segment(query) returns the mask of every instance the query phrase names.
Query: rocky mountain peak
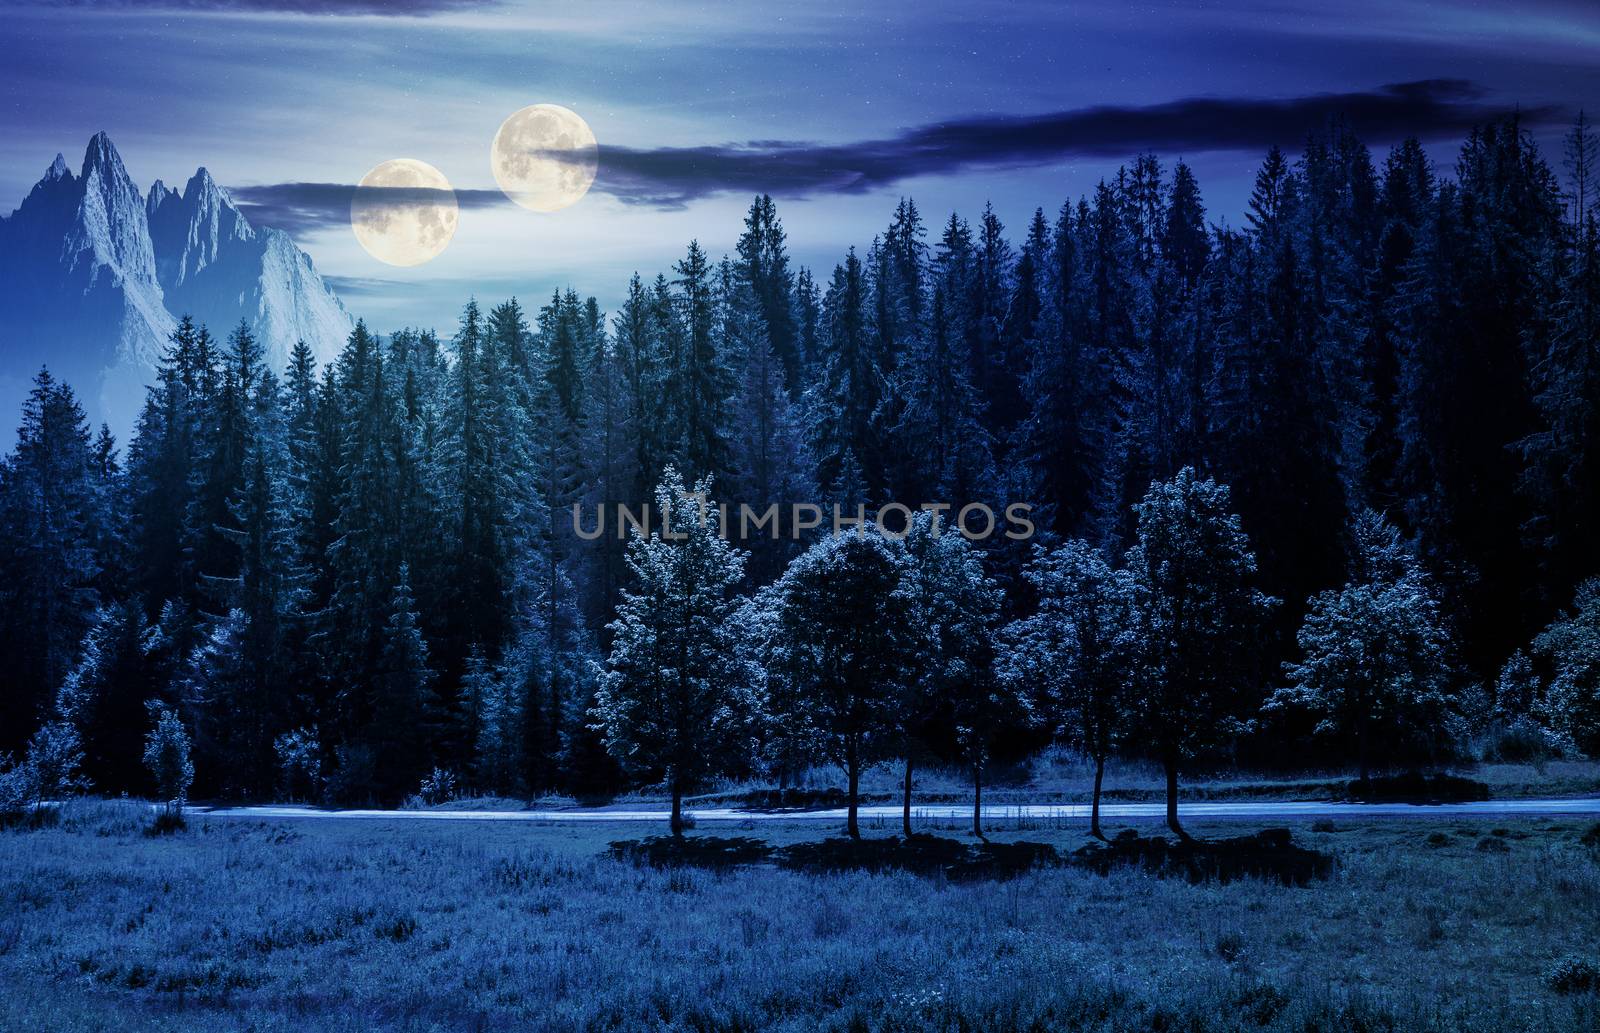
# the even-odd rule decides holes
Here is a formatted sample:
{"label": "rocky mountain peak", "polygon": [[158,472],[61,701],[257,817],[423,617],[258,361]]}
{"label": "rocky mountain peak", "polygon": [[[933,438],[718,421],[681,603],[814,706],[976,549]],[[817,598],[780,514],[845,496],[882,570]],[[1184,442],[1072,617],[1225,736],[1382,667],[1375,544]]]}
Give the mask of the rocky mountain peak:
{"label": "rocky mountain peak", "polygon": [[53,372],[74,385],[95,420],[105,419],[125,439],[178,317],[187,313],[221,337],[244,319],[264,346],[267,361],[281,370],[294,343],[303,338],[325,360],[336,354],[353,322],[304,254],[285,234],[254,228],[204,166],[178,191],[157,180],[146,193],[134,184],[109,136],[102,132],[90,140],[77,178],[59,155],[13,216],[0,221],[0,412],[15,412],[29,377],[47,360]]}

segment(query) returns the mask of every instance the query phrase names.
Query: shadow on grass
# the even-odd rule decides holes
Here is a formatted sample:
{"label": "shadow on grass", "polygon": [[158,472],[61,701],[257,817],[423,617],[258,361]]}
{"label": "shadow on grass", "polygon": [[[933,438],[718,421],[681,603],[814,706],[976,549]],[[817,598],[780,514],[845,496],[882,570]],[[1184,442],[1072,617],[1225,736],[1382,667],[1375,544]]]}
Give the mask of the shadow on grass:
{"label": "shadow on grass", "polygon": [[957,840],[919,834],[906,839],[896,837],[855,840],[840,838],[774,847],[761,840],[745,837],[686,837],[678,841],[668,836],[610,843],[609,856],[637,864],[657,868],[691,867],[723,871],[742,866],[771,862],[786,870],[816,874],[902,871],[925,877],[961,881],[1005,880],[1034,869],[1059,864],[1058,852],[1047,844],[1025,842],[968,844]]}
{"label": "shadow on grass", "polygon": [[1135,867],[1163,877],[1183,878],[1192,883],[1213,881],[1225,883],[1242,878],[1258,878],[1279,882],[1286,886],[1303,886],[1332,874],[1333,856],[1295,845],[1288,829],[1266,829],[1254,835],[1209,841],[1170,842],[1163,837],[1142,838],[1129,829],[1108,844],[1089,845],[1071,855],[1070,863],[1104,875],[1118,868]]}
{"label": "shadow on grass", "polygon": [[1055,849],[1047,844],[1029,842],[968,844],[957,840],[928,835],[914,835],[906,839],[896,838],[852,840],[841,838],[792,845],[779,853],[778,866],[791,870],[814,873],[903,871],[926,877],[941,877],[954,881],[990,881],[1011,879],[1030,870],[1057,865],[1060,859]]}
{"label": "shadow on grass", "polygon": [[768,861],[775,849],[762,840],[749,837],[725,837],[699,836],[676,838],[669,836],[657,836],[640,840],[618,841],[610,844],[608,852],[612,857],[642,866],[661,868],[687,867],[723,870]]}
{"label": "shadow on grass", "polygon": [[654,868],[696,868],[720,871],[767,863],[785,870],[813,874],[902,872],[954,882],[1005,881],[1034,870],[1068,864],[1104,875],[1120,868],[1138,868],[1166,878],[1181,878],[1193,883],[1259,878],[1299,887],[1331,875],[1333,856],[1295,845],[1287,829],[1268,829],[1254,835],[1211,841],[1170,842],[1162,837],[1143,838],[1130,829],[1110,843],[1089,845],[1064,858],[1051,845],[1037,842],[991,842],[971,844],[954,839],[928,835],[860,839],[835,838],[776,847],[756,838],[696,836],[679,839],[666,836],[610,843],[610,857]]}

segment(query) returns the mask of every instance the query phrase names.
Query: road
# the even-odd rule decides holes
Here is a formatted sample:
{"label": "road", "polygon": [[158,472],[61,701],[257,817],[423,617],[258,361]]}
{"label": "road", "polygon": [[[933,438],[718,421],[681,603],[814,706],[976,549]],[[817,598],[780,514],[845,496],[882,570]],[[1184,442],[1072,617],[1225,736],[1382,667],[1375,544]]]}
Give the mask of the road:
{"label": "road", "polygon": [[[1446,804],[1362,803],[1262,801],[1197,802],[1180,805],[1183,819],[1234,819],[1259,821],[1388,817],[1434,819],[1473,817],[1528,817],[1566,815],[1600,815],[1600,797],[1561,799],[1518,799]],[[287,805],[192,807],[190,812],[212,818],[279,819],[427,820],[552,822],[667,822],[669,810],[635,806],[507,811],[434,809],[430,810],[328,809]],[[844,821],[845,809],[802,810],[750,810],[737,807],[685,807],[696,822]],[[1089,807],[1085,804],[986,805],[984,821],[994,823],[1022,820],[1088,820]],[[1104,819],[1164,820],[1166,806],[1161,803],[1102,803],[1101,814]],[[971,804],[932,804],[913,807],[914,816],[921,819],[969,818]],[[897,806],[873,805],[859,808],[861,820],[898,819],[902,810]]]}

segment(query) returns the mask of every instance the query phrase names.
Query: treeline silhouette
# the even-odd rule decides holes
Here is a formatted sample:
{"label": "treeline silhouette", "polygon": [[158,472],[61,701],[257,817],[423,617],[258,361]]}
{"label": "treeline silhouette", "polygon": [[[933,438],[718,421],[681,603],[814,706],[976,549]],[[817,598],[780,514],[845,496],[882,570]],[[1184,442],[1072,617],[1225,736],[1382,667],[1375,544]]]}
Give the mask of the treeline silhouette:
{"label": "treeline silhouette", "polygon": [[[1010,239],[992,210],[931,230],[906,198],[884,230],[822,277],[792,265],[774,201],[755,198],[734,254],[715,261],[695,242],[669,273],[634,279],[611,317],[567,288],[530,316],[514,298],[485,310],[472,300],[449,338],[411,328],[380,338],[359,323],[336,361],[320,369],[303,343],[285,371],[268,369],[243,325],[222,341],[187,319],[176,331],[127,449],[90,430],[69,386],[40,373],[0,476],[0,641],[9,669],[0,703],[0,748],[21,757],[41,727],[72,728],[86,777],[101,791],[149,791],[140,759],[152,699],[170,705],[195,735],[196,794],[398,800],[436,770],[482,791],[599,795],[694,766],[664,758],[641,767],[608,717],[630,656],[618,651],[648,543],[573,534],[572,506],[638,507],[680,477],[735,505],[834,504],[1033,502],[1038,537],[964,545],[993,594],[993,686],[1030,682],[1032,695],[974,718],[946,706],[975,690],[920,669],[934,698],[876,735],[871,755],[1015,755],[1063,731],[1088,753],[1374,763],[1458,755],[1493,727],[1530,749],[1596,748],[1599,705],[1582,657],[1600,617],[1600,522],[1600,253],[1594,206],[1595,135],[1580,118],[1553,169],[1515,118],[1472,131],[1452,170],[1437,169],[1413,139],[1379,159],[1337,122],[1310,134],[1298,159],[1272,149],[1258,170],[1243,227],[1209,222],[1195,175],[1147,154]],[[1227,706],[1194,703],[1224,672],[1156,666],[1159,705],[1211,724],[1165,741],[1145,725],[1082,711],[1090,687],[1134,684],[1126,656],[1084,642],[1097,588],[1137,572],[1143,514],[1177,484],[1224,529],[1214,541],[1253,603],[1226,617],[1251,626],[1212,629],[1248,662],[1227,670]],[[837,545],[791,540],[743,542],[726,600],[767,600],[737,622],[765,645],[723,641],[732,680],[778,700],[815,675],[783,644],[839,617],[824,589],[775,599]],[[809,754],[801,720],[746,730],[735,772],[793,775]],[[1172,572],[1149,570],[1124,588],[1148,635],[1152,585]],[[855,626],[896,619],[892,591],[854,604]],[[1348,660],[1351,637],[1377,626],[1384,668]]]}

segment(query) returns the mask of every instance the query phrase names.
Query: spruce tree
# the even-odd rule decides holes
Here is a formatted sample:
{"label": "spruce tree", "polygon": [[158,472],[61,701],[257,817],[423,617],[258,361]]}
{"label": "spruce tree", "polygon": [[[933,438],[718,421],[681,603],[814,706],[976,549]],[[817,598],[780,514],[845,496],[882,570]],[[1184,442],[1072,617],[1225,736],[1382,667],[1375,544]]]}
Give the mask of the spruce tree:
{"label": "spruce tree", "polygon": [[101,518],[88,423],[72,389],[41,369],[23,406],[16,448],[0,466],[0,630],[7,659],[10,690],[0,695],[0,751],[19,748],[39,723],[78,656],[80,642],[93,619],[99,601],[96,586],[101,572],[96,548]]}

